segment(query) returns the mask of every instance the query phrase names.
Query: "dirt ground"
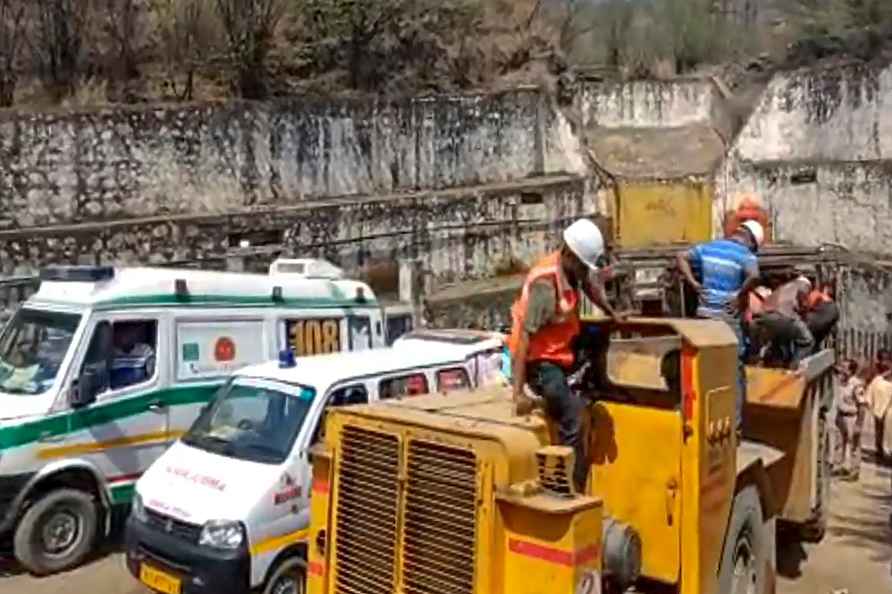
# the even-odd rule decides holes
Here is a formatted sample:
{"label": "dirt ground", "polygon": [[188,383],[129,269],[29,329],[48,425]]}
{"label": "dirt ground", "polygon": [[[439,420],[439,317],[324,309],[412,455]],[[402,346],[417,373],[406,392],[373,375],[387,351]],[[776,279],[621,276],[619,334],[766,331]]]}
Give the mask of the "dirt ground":
{"label": "dirt ground", "polygon": [[[878,594],[892,591],[892,529],[889,524],[892,511],[892,470],[870,464],[872,457],[868,452],[859,483],[833,483],[831,519],[826,537],[819,545],[804,545],[788,542],[780,544],[778,552],[778,594],[831,594],[839,589],[850,594]],[[125,570],[122,555],[114,552],[82,568],[60,576],[43,579],[18,574],[14,566],[8,564],[0,569],[0,594],[148,594]]]}

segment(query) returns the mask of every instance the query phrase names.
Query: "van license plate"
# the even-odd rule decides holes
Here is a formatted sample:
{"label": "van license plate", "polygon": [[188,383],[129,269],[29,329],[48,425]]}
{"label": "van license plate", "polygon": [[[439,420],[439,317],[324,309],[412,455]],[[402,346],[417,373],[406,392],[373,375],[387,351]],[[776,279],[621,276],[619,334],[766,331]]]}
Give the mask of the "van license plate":
{"label": "van license plate", "polygon": [[181,594],[181,580],[157,569],[151,567],[145,564],[141,564],[140,569],[140,581],[153,590],[165,594]]}

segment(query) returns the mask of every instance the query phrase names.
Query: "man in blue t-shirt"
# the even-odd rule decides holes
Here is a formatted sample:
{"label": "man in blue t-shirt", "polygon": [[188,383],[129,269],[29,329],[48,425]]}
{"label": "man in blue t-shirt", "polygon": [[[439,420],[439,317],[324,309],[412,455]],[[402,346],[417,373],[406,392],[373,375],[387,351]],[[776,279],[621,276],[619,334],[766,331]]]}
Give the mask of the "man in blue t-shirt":
{"label": "man in blue t-shirt", "polygon": [[746,308],[748,294],[759,284],[759,269],[756,254],[764,238],[764,230],[758,222],[750,220],[744,222],[731,237],[698,244],[688,250],[677,255],[678,268],[688,283],[699,296],[697,312],[698,317],[722,320],[732,328],[738,340],[738,368],[736,408],[736,426],[739,437],[742,424],[742,414],[746,391],[744,360],[746,351],[741,323],[741,314]]}

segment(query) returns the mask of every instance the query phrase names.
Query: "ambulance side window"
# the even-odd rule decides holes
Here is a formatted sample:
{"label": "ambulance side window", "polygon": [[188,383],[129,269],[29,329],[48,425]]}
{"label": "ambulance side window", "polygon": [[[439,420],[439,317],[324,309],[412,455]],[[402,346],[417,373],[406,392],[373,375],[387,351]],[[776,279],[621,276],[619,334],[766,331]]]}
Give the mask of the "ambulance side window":
{"label": "ambulance side window", "polygon": [[113,353],[111,373],[111,389],[116,390],[150,381],[155,375],[157,345],[158,341],[158,320],[128,320],[113,323]]}
{"label": "ambulance side window", "polygon": [[417,396],[430,393],[426,376],[422,373],[416,373],[408,375],[384,379],[379,383],[379,400],[386,400],[396,398]]}
{"label": "ambulance side window", "polygon": [[119,390],[147,382],[154,378],[156,369],[156,350],[158,342],[158,320],[126,320],[117,322],[101,321],[96,326],[83,363],[82,370],[92,372],[97,379],[98,385],[97,393]]}
{"label": "ambulance side window", "polygon": [[324,435],[324,430],[327,411],[332,407],[337,407],[368,403],[368,393],[366,387],[362,384],[354,384],[338,388],[329,395],[324,408],[316,426],[313,437],[310,443],[315,445]]}

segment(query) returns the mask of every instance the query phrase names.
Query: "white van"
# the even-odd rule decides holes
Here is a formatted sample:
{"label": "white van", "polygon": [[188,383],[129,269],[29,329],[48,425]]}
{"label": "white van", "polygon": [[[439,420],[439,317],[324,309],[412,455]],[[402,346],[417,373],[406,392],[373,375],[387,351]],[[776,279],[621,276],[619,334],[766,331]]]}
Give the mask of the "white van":
{"label": "white van", "polygon": [[371,289],[364,283],[336,278],[314,278],[305,274],[243,274],[171,269],[88,267],[63,267],[44,270],[40,290],[15,313],[0,335],[0,537],[13,541],[16,558],[31,572],[44,575],[79,563],[108,527],[113,504],[129,502],[135,481],[194,421],[202,407],[231,372],[243,366],[273,359],[286,344],[302,355],[384,347],[383,314]]}
{"label": "white van", "polygon": [[187,433],[152,466],[138,482],[126,538],[127,565],[134,576],[154,590],[167,594],[240,594],[256,588],[271,593],[295,591],[295,566],[305,559],[305,538],[309,520],[310,448],[319,438],[327,408],[439,392],[474,388],[476,379],[499,382],[498,375],[478,375],[478,356],[502,344],[498,337],[481,337],[470,343],[462,344],[425,340],[424,348],[395,347],[362,353],[348,353],[297,360],[297,364],[274,362],[239,370],[220,390],[212,403]]}

